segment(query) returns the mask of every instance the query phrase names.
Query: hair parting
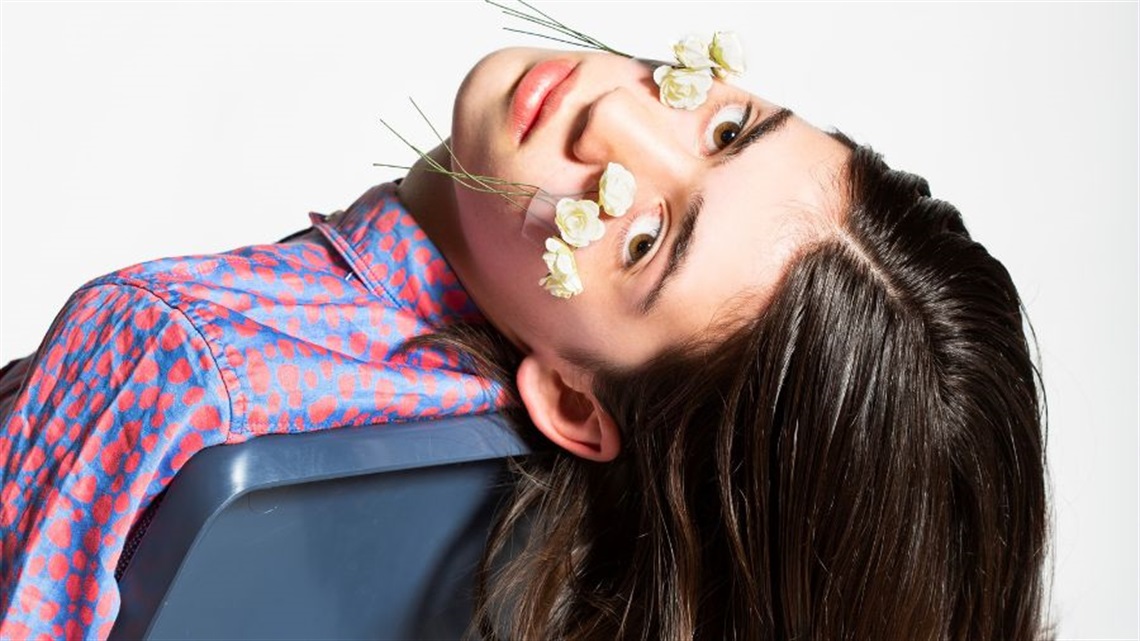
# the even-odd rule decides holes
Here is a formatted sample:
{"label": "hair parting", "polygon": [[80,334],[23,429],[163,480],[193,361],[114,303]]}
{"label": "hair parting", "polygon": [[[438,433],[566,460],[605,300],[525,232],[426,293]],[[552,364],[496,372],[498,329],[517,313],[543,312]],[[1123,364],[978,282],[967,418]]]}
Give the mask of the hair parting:
{"label": "hair parting", "polygon": [[[846,211],[839,229],[804,243],[764,308],[716,339],[676,346],[634,369],[613,369],[594,358],[594,393],[622,430],[622,453],[608,465],[584,461],[533,439],[536,453],[516,463],[514,496],[491,534],[479,575],[474,633],[486,639],[898,639],[1039,639],[1052,634],[1043,618],[1047,518],[1041,377],[1032,360],[1021,301],[1007,270],[970,236],[956,208],[932,197],[924,178],[889,168],[877,153],[835,133],[852,151],[842,182]],[[482,371],[510,387],[519,354],[490,328],[448,328],[426,341],[473,354]],[[516,395],[511,410],[524,435],[532,435]]]}

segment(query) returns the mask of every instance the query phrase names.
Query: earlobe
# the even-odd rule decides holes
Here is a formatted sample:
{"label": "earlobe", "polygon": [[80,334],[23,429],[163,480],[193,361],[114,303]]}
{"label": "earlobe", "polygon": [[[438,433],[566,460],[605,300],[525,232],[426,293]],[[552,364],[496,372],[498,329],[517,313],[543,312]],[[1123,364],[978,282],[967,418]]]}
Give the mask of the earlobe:
{"label": "earlobe", "polygon": [[614,420],[603,408],[589,389],[577,389],[587,385],[568,383],[568,377],[556,367],[550,366],[532,354],[525,357],[519,367],[516,378],[521,398],[535,426],[554,443],[579,457],[600,462],[612,460],[620,452],[620,435]]}

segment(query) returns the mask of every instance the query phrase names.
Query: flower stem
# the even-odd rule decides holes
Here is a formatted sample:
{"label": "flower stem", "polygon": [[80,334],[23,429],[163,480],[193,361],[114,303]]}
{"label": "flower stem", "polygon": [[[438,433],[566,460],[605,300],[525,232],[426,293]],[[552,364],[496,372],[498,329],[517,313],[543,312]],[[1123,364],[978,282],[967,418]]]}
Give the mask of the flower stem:
{"label": "flower stem", "polygon": [[[380,123],[419,156],[428,166],[429,171],[449,176],[458,184],[469,190],[481,193],[497,194],[515,206],[525,211],[528,207],[514,198],[534,198],[541,191],[533,185],[473,174],[464,169],[455,158],[450,147],[430,122],[420,108],[412,101],[417,111],[440,140],[448,154],[460,169],[456,171],[444,166],[403,136],[381,117]],[[404,167],[382,163],[374,163],[374,166],[383,166],[400,168]],[[494,185],[502,185],[515,189],[506,189]]]}
{"label": "flower stem", "polygon": [[565,44],[600,50],[627,58],[633,58],[630,54],[619,51],[580,31],[572,28],[561,22],[524,0],[515,0],[521,5],[527,9],[530,13],[502,4],[493,0],[484,0],[489,4],[498,8],[506,15],[555,32],[558,36],[504,26],[504,30],[533,36]]}

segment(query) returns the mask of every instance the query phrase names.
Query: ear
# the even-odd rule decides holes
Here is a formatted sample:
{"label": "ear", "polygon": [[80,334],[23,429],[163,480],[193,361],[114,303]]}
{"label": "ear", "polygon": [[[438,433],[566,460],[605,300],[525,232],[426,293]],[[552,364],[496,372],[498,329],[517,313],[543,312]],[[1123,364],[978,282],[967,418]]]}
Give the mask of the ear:
{"label": "ear", "polygon": [[575,455],[592,461],[603,462],[612,460],[620,452],[620,433],[614,420],[601,406],[587,385],[565,365],[552,365],[532,354],[524,357],[519,367],[516,378],[521,398],[535,426],[551,441]]}

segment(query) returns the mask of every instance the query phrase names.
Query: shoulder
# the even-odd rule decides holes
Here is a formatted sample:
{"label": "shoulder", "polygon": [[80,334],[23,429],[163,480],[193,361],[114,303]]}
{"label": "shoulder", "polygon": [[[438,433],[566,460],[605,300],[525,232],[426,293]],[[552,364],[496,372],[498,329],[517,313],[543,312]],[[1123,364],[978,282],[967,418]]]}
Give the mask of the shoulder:
{"label": "shoulder", "polygon": [[268,243],[242,247],[218,253],[178,256],[152,260],[122,268],[93,280],[88,285],[118,283],[154,290],[158,293],[168,289],[185,289],[197,286],[230,287],[238,284],[244,289],[259,289],[274,282],[281,272],[323,271],[330,267],[333,258],[326,252],[312,251],[311,247],[300,244]]}
{"label": "shoulder", "polygon": [[211,372],[217,371],[209,345],[199,328],[186,314],[143,283],[124,279],[115,281],[94,281],[77,290],[58,314],[36,356],[39,364],[64,376],[71,372],[85,371],[110,378],[109,382],[131,378],[152,379],[162,370],[169,379],[172,368]]}
{"label": "shoulder", "polygon": [[145,288],[125,283],[92,283],[76,291],[57,316],[34,357],[12,410],[11,420],[42,428],[53,420],[86,423],[108,429],[134,421],[150,426],[168,425],[181,414],[216,431],[219,439],[224,439],[231,412],[226,383],[212,347],[196,326],[181,312]]}
{"label": "shoulder", "polygon": [[320,237],[311,231],[304,242],[276,243],[246,246],[220,253],[182,256],[158,259],[130,266],[95,279],[86,286],[117,286],[144,290],[174,309],[181,311],[197,326],[220,323],[241,322],[234,314],[243,314],[253,308],[296,303],[311,291],[324,291],[330,281],[342,282],[346,272],[339,258]]}

